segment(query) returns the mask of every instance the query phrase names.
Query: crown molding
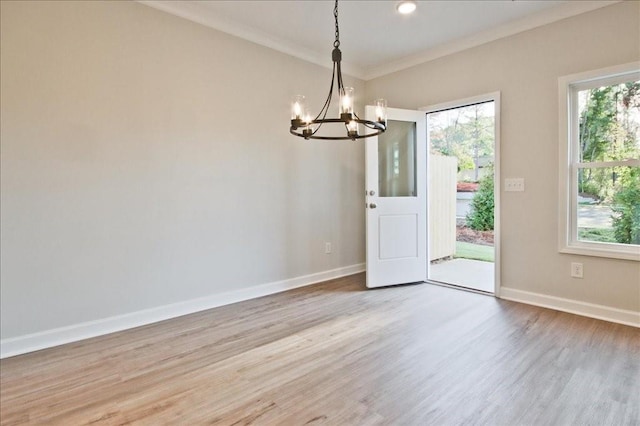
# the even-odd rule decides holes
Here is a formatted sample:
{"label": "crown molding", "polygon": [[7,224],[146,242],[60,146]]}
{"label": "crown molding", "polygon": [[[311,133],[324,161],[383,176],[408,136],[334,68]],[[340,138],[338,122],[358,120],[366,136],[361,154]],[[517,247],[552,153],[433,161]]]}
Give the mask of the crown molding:
{"label": "crown molding", "polygon": [[[305,48],[288,41],[230,19],[218,16],[201,2],[190,2],[155,0],[136,0],[136,2],[200,24],[272,49],[331,70],[332,64],[330,55]],[[364,69],[348,62],[342,61],[343,73],[363,80],[365,73]]]}
{"label": "crown molding", "polygon": [[386,75],[465,50],[503,38],[507,37],[577,15],[615,4],[625,0],[596,0],[592,1],[572,1],[554,8],[545,10],[521,19],[513,21],[497,27],[420,52],[378,67],[373,67],[366,72],[363,77],[365,81]]}
{"label": "crown molding", "polygon": [[[366,81],[412,67],[436,59],[551,23],[627,0],[589,0],[587,1],[570,1],[564,4],[497,27],[420,52],[383,65],[366,69],[347,62],[342,63],[344,73]],[[139,3],[249,41],[326,68],[331,68],[332,63],[325,54],[309,49],[230,19],[218,16],[202,2],[191,2],[155,0],[135,0]]]}

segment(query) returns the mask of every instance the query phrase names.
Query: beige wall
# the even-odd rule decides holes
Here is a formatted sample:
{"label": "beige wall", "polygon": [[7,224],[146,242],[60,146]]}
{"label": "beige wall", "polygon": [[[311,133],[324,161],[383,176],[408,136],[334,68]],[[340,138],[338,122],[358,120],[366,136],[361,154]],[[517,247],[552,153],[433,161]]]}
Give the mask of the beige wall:
{"label": "beige wall", "polygon": [[[1,290],[1,337],[5,339],[364,262],[363,153],[362,143],[308,143],[287,134],[289,96],[302,92],[308,96],[310,105],[322,105],[330,71],[133,2],[8,2],[1,3]],[[502,195],[503,286],[626,309],[640,310],[640,264],[557,253],[557,76],[639,59],[639,2],[616,5],[456,54],[366,83],[367,99],[384,96],[393,107],[415,108],[498,90],[502,91],[502,177],[526,177],[527,192]],[[569,262],[584,262],[585,280],[569,279]],[[334,254],[324,255],[324,241],[332,241]],[[361,94],[364,83],[351,80]]]}
{"label": "beige wall", "polygon": [[[304,92],[311,106],[321,106],[327,91],[331,71],[133,2],[1,2],[1,186],[2,194],[1,277],[1,335],[3,339],[84,322],[364,262],[364,218],[361,193],[364,186],[362,143],[307,142],[288,134],[289,96]],[[324,255],[324,241],[333,242],[333,255]],[[362,94],[363,82],[347,79]]]}
{"label": "beige wall", "polygon": [[[496,91],[501,91],[501,177],[525,177],[527,190],[523,193],[501,193],[502,240],[502,286],[525,291],[635,311],[640,311],[640,264],[636,262],[560,254],[558,250],[558,77],[570,74],[638,60],[640,56],[640,1],[621,3],[561,21],[442,58],[367,82],[366,86],[368,98],[387,96],[392,107],[417,108]],[[570,261],[584,263],[584,279],[570,279]]]}

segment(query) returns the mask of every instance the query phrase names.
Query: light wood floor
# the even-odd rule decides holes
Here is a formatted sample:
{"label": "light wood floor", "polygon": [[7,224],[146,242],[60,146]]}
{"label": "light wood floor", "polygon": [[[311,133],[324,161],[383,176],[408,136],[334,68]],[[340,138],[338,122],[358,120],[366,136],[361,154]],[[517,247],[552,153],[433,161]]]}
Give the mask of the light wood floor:
{"label": "light wood floor", "polygon": [[244,302],[148,326],[1,361],[0,424],[120,424],[321,425],[457,425],[462,424],[517,425],[638,425],[640,421],[640,329],[500,300],[487,296],[426,284],[371,290],[364,289],[364,274],[360,274],[280,294]]}

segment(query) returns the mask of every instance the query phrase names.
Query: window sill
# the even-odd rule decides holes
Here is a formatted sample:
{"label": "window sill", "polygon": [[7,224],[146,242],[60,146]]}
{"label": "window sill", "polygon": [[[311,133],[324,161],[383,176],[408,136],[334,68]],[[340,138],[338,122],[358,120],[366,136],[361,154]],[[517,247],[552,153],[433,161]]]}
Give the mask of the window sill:
{"label": "window sill", "polygon": [[560,253],[591,256],[625,260],[640,261],[640,247],[635,246],[621,247],[617,244],[595,243],[579,242],[561,247],[559,251]]}

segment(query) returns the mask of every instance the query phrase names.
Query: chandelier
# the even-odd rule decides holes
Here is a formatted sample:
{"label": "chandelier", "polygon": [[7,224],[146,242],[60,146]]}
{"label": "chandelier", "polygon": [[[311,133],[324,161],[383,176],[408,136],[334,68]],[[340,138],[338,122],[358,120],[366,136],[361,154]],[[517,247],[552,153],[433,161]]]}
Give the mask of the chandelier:
{"label": "chandelier", "polygon": [[[292,99],[290,133],[305,139],[336,140],[356,140],[378,135],[384,132],[387,126],[386,103],[385,99],[379,99],[374,102],[375,112],[375,121],[361,119],[354,111],[354,89],[343,85],[341,66],[342,54],[340,48],[338,17],[338,0],[336,0],[334,9],[335,27],[335,38],[332,54],[333,67],[332,78],[329,93],[323,106],[314,119],[307,111],[304,96],[298,95]],[[343,125],[347,133],[342,136],[331,136],[318,134],[324,124],[334,124]],[[339,118],[327,118],[334,90],[336,86],[336,80],[339,100]],[[359,133],[359,127],[364,128],[364,133]]]}

